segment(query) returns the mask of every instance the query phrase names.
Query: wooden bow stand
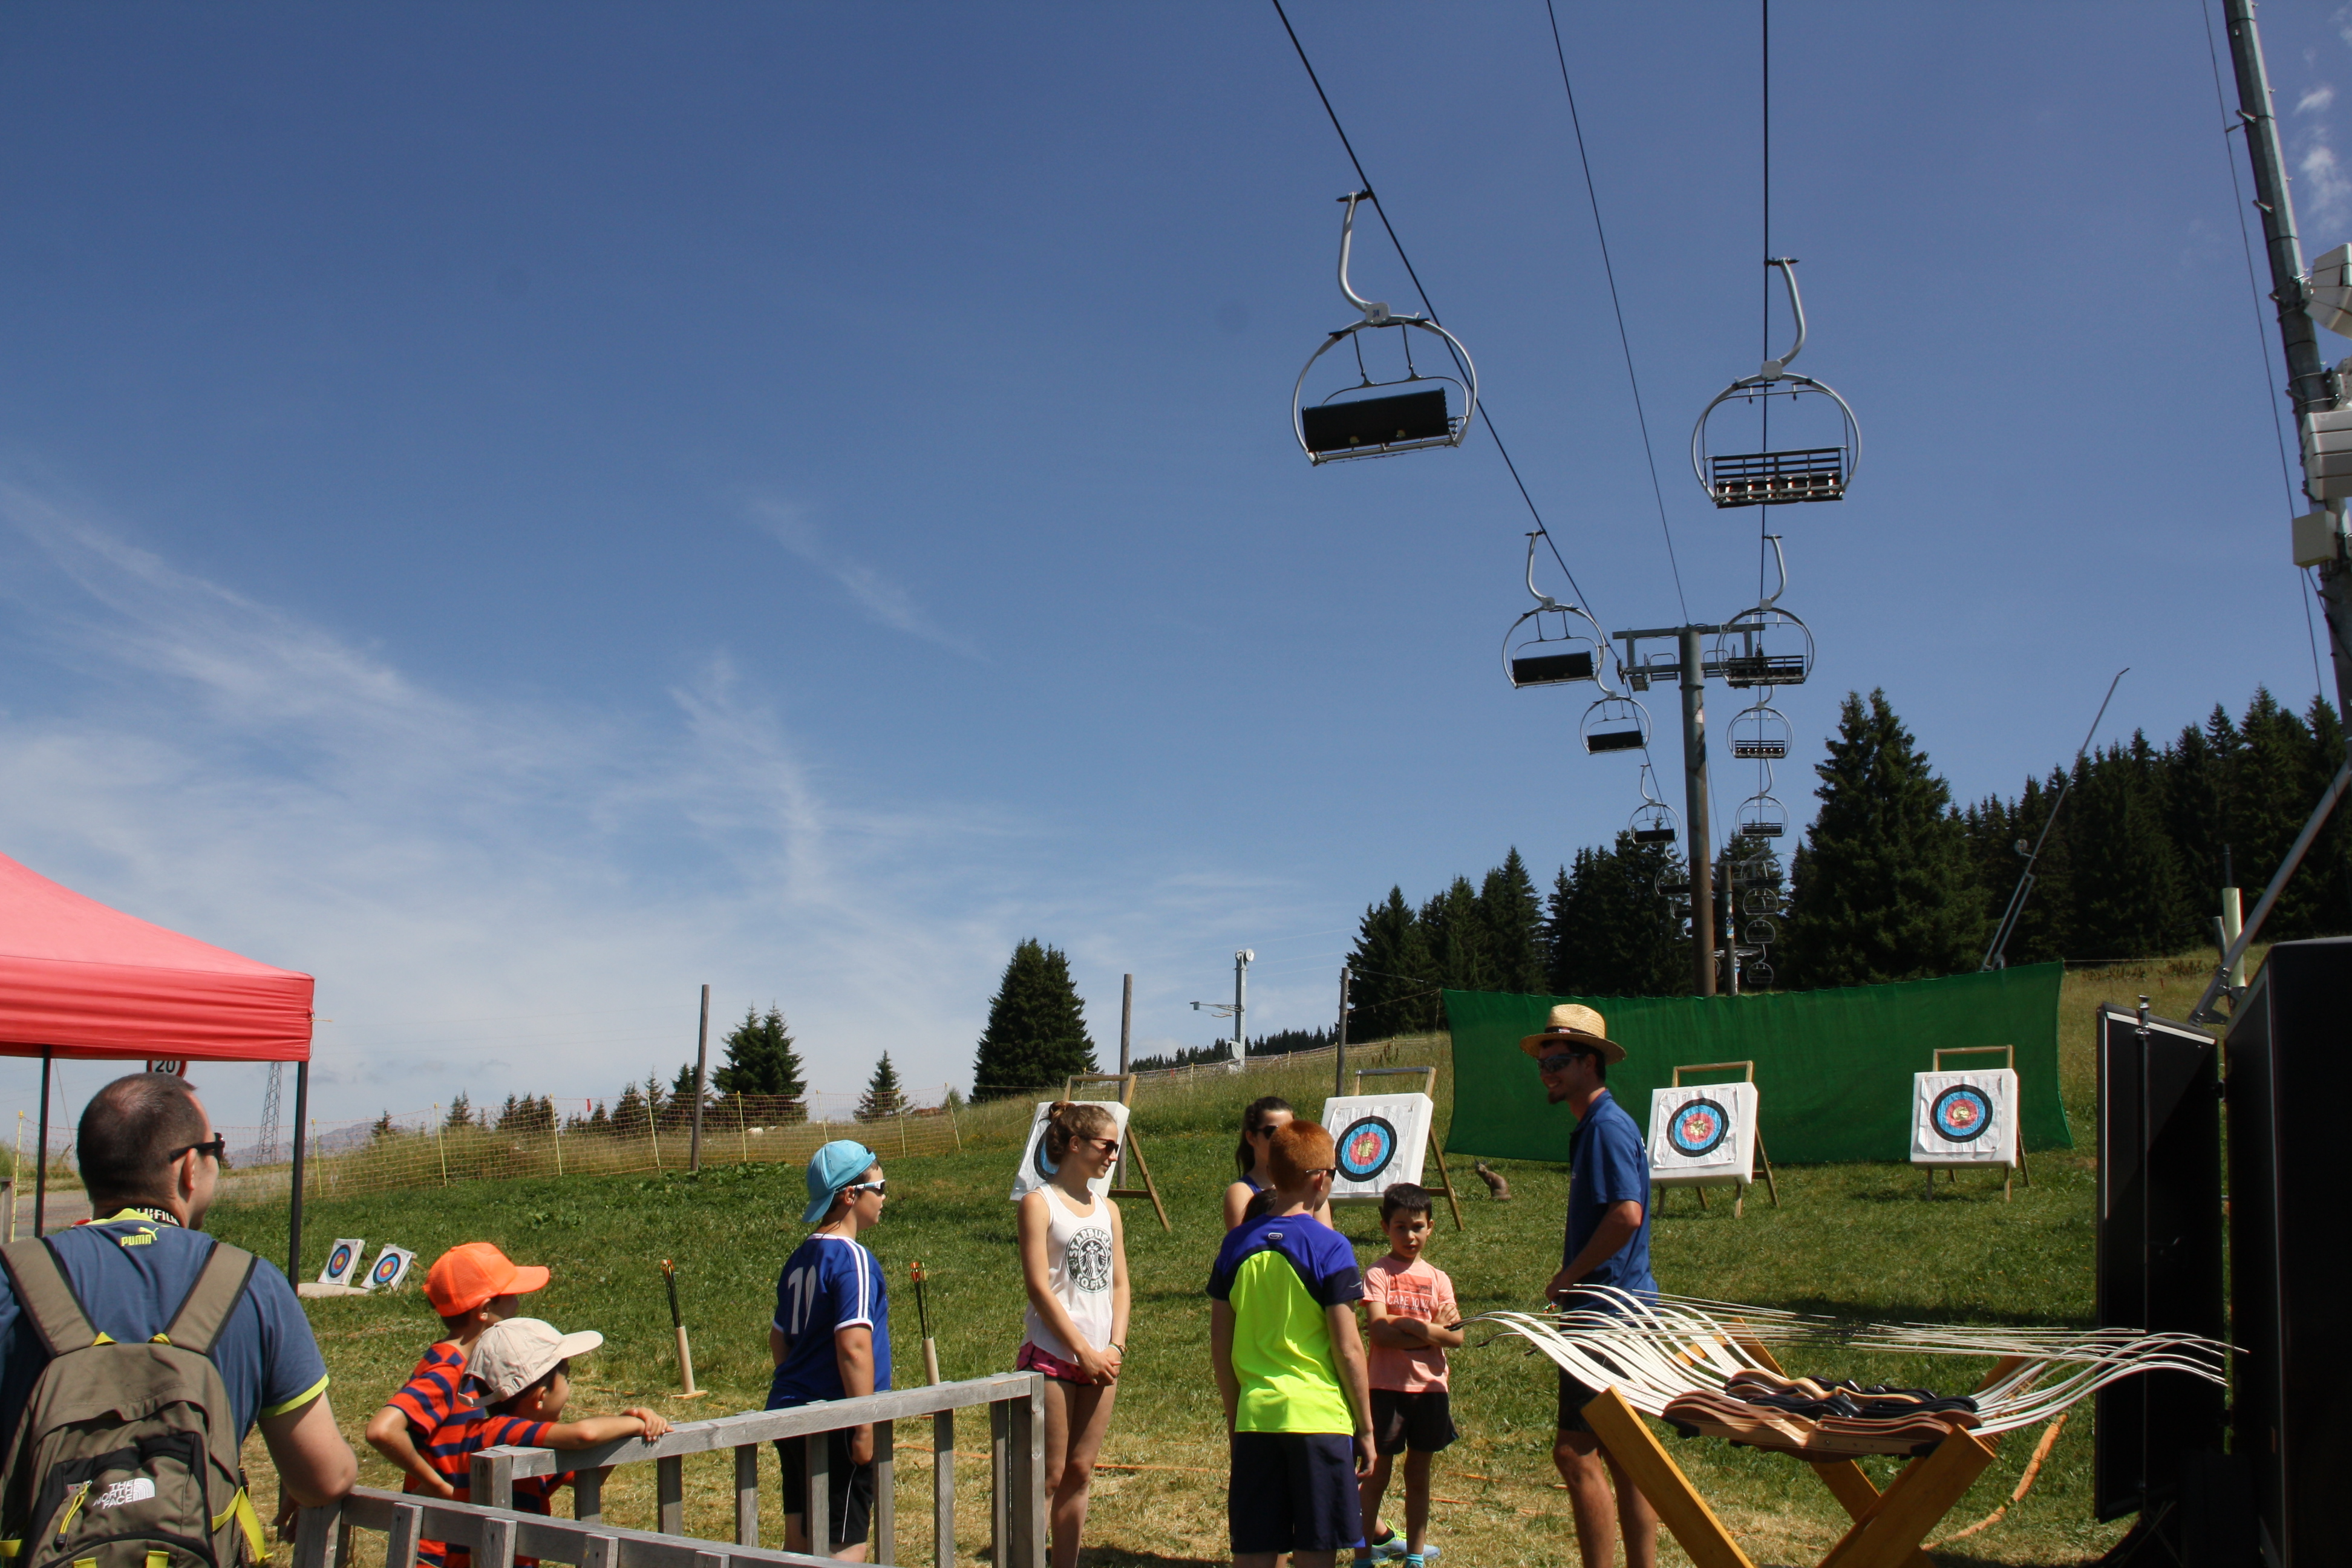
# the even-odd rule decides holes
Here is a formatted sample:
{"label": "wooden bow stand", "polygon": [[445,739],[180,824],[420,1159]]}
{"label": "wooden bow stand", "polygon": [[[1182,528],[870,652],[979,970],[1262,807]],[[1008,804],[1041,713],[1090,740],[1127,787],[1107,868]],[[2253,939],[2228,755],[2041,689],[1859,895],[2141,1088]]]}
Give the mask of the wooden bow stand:
{"label": "wooden bow stand", "polygon": [[1143,1152],[1139,1133],[1136,1127],[1133,1113],[1133,1098],[1138,1079],[1136,1074],[1088,1073],[1068,1076],[1063,1098],[1073,1101],[1084,1098],[1077,1091],[1080,1085],[1108,1083],[1118,1084],[1117,1102],[1129,1109],[1118,1174],[1124,1175],[1127,1158],[1131,1157],[1144,1184],[1140,1187],[1113,1185],[1108,1193],[1111,1198],[1149,1197],[1164,1231],[1173,1231]]}
{"label": "wooden bow stand", "polygon": [[[1821,1561],[1820,1568],[1936,1568],[1920,1545],[1996,1457],[1991,1443],[1969,1431],[1957,1431],[1924,1457],[1912,1459],[1882,1494],[1853,1459],[1805,1459],[1853,1521],[1847,1532]],[[1585,1404],[1580,1413],[1603,1448],[1648,1500],[1697,1568],[1756,1568],[1753,1562],[1725,1528],[1641,1416],[1612,1387]],[[1782,1370],[1762,1344],[1742,1339],[1739,1349],[1760,1366],[1779,1373]],[[2019,1362],[2004,1358],[1978,1386],[1986,1387],[2014,1372]]]}

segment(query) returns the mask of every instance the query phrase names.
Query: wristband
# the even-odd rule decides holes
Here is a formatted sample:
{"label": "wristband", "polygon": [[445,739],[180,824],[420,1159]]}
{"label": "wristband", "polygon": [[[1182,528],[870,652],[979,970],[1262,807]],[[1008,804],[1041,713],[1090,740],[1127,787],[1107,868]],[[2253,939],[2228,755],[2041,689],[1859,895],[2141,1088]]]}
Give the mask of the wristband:
{"label": "wristband", "polygon": [[1109,1342],[1108,1348],[1118,1352],[1123,1358],[1125,1352],[1124,1345],[1116,1342]]}

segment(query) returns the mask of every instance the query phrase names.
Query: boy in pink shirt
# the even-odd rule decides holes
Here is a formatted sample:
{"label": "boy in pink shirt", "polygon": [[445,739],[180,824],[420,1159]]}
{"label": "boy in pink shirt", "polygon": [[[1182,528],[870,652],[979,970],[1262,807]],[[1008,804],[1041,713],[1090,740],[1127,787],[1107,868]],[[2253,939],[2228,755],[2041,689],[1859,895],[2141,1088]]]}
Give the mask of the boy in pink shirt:
{"label": "boy in pink shirt", "polygon": [[[1452,1281],[1421,1256],[1433,1233],[1431,1194],[1416,1184],[1396,1184],[1383,1193],[1381,1221],[1391,1250],[1364,1270],[1364,1299],[1369,1319],[1369,1368],[1376,1462],[1360,1484],[1367,1544],[1358,1549],[1357,1563],[1402,1556],[1406,1568],[1420,1568],[1439,1551],[1425,1544],[1433,1456],[1454,1441],[1444,1350],[1465,1342]],[[1379,1526],[1378,1510],[1399,1451],[1405,1454],[1406,1526],[1402,1539]]]}

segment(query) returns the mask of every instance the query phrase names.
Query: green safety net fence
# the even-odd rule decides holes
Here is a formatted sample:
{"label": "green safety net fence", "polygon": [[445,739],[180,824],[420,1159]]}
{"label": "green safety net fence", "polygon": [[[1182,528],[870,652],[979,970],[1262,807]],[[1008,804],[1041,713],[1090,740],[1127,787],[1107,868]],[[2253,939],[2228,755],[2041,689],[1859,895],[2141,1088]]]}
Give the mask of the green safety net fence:
{"label": "green safety net fence", "polygon": [[[1733,997],[1556,997],[1447,990],[1444,995],[1452,1033],[1454,1110],[1444,1149],[1449,1153],[1565,1162],[1574,1119],[1565,1107],[1548,1105],[1535,1061],[1520,1050],[1519,1039],[1542,1028],[1554,1004],[1578,1001],[1601,1013],[1628,1059],[1610,1069],[1609,1089],[1646,1130],[1651,1091],[1669,1085],[1675,1066],[1753,1059],[1764,1150],[1774,1163],[1907,1161],[1914,1073],[1932,1069],[1937,1048],[2013,1045],[2027,1149],[2073,1147],[2058,1077],[2058,1008],[2063,965],[2053,963],[1865,987]],[[1949,1058],[1948,1068],[2004,1065],[1997,1055]],[[1706,1074],[1684,1081],[1719,1081],[1737,1075]]]}

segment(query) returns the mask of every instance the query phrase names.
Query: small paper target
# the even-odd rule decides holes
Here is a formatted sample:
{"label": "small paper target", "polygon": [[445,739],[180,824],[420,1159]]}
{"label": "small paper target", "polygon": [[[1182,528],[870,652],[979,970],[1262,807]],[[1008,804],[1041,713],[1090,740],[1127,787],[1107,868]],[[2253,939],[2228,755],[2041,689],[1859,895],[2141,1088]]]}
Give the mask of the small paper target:
{"label": "small paper target", "polygon": [[395,1290],[404,1281],[414,1262],[415,1254],[407,1249],[387,1245],[383,1249],[369,1270],[365,1283],[368,1289]]}
{"label": "small paper target", "polygon": [[317,1279],[320,1283],[349,1286],[353,1283],[361,1263],[365,1244],[363,1238],[337,1238],[332,1244],[325,1264]]}
{"label": "small paper target", "polygon": [[1933,1102],[1930,1112],[1932,1124],[1941,1136],[1954,1142],[1969,1142],[1983,1135],[1992,1124],[1992,1106],[1984,1092],[1973,1085],[1959,1085],[1943,1090]]}
{"label": "small paper target", "polygon": [[1344,1130],[1337,1142],[1337,1160],[1342,1178],[1356,1182],[1371,1182],[1386,1170],[1394,1159],[1399,1141],[1395,1127],[1381,1116],[1366,1116]]}
{"label": "small paper target", "polygon": [[1708,1099],[1691,1100],[1674,1113],[1669,1121],[1668,1135],[1677,1152],[1687,1157],[1696,1158],[1711,1152],[1720,1144],[1730,1130],[1731,1120],[1722,1106]]}

